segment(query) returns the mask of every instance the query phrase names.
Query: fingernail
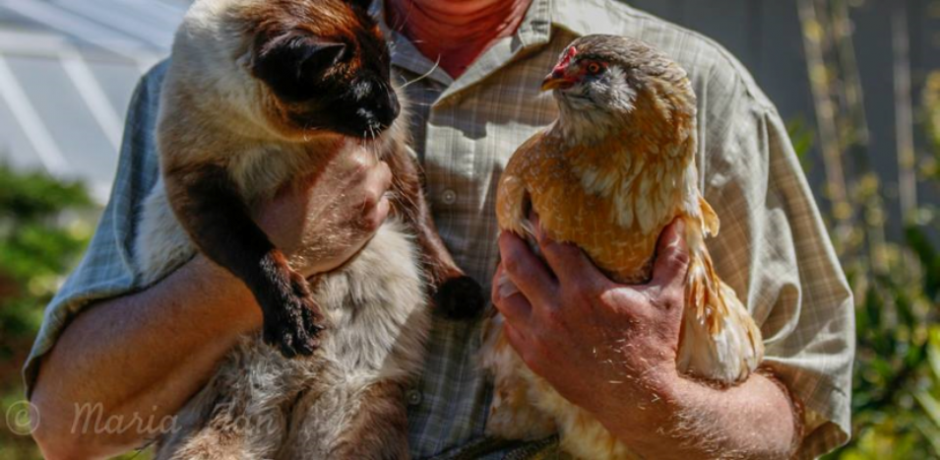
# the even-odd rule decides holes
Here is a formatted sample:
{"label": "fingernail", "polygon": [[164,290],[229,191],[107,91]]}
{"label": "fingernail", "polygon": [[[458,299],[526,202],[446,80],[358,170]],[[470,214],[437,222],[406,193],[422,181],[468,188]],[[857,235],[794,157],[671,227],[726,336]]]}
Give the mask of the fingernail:
{"label": "fingernail", "polygon": [[520,292],[517,287],[509,278],[505,273],[502,273],[498,281],[498,290],[500,297],[504,299],[516,294]]}

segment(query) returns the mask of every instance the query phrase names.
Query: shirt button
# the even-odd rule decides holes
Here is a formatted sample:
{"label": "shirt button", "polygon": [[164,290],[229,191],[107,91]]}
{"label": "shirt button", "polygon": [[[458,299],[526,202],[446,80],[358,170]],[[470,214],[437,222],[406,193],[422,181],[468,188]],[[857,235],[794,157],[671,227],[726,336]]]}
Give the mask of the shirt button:
{"label": "shirt button", "polygon": [[423,397],[421,392],[415,389],[412,389],[407,392],[406,396],[408,404],[414,406],[421,404]]}
{"label": "shirt button", "polygon": [[444,204],[449,205],[453,205],[457,200],[457,193],[451,189],[447,189],[442,193],[441,200]]}

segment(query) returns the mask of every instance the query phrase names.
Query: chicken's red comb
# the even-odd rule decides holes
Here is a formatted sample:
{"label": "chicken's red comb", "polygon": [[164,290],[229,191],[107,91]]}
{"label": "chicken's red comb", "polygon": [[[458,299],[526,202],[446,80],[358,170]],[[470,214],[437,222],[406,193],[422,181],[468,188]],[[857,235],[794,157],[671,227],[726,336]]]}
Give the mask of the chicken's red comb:
{"label": "chicken's red comb", "polygon": [[578,53],[577,49],[573,46],[570,46],[563,57],[553,69],[553,74],[558,73],[563,74],[565,70],[572,60]]}

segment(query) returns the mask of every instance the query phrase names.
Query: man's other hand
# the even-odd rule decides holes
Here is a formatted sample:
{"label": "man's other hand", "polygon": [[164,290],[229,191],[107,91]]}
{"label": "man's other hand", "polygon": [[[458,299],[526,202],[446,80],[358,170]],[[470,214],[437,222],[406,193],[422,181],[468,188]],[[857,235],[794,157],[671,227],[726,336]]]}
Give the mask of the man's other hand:
{"label": "man's other hand", "polygon": [[390,186],[392,177],[388,164],[378,160],[373,152],[364,148],[357,148],[351,153],[343,153],[332,160],[322,172],[294,186],[282,190],[270,201],[262,204],[257,221],[275,245],[291,258],[292,267],[306,276],[327,272],[343,264],[362,248],[380,227],[388,215],[391,206],[385,193]]}

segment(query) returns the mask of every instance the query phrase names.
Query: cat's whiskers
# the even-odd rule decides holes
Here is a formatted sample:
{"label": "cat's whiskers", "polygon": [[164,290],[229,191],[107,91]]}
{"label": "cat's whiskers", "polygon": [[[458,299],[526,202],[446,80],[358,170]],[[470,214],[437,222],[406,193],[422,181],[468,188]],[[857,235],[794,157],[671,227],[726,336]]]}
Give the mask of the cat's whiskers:
{"label": "cat's whiskers", "polygon": [[371,147],[372,152],[377,164],[380,160],[381,162],[381,157],[379,149],[376,143],[374,141]]}
{"label": "cat's whiskers", "polygon": [[415,83],[427,78],[432,74],[439,68],[441,58],[439,55],[437,60],[430,70],[424,74],[414,79],[403,84],[400,89],[404,90],[406,88]]}
{"label": "cat's whiskers", "polygon": [[376,162],[380,161],[380,154],[378,146],[377,138],[377,134],[376,130],[374,126],[370,126],[370,133],[372,140],[370,144],[370,149],[376,161]]}

